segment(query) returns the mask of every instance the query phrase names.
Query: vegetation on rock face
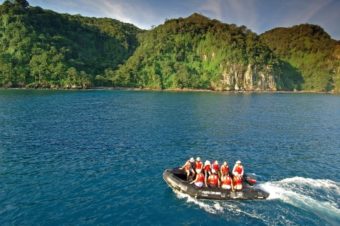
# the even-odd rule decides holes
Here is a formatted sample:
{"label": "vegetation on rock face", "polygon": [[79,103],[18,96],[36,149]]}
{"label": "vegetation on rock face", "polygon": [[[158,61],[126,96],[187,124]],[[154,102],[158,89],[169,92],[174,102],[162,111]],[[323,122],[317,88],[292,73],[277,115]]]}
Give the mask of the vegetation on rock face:
{"label": "vegetation on rock face", "polygon": [[111,77],[115,85],[125,86],[159,88],[196,88],[226,90],[251,90],[258,89],[263,90],[267,89],[274,90],[278,87],[285,88],[279,77],[279,61],[266,46],[261,43],[258,36],[246,28],[221,23],[215,20],[211,20],[199,14],[194,14],[188,18],[167,20],[164,24],[140,36],[140,45],[130,59],[116,71],[107,71],[106,76]]}
{"label": "vegetation on rock face", "polygon": [[13,87],[21,87],[25,86],[36,87],[61,87],[65,88],[76,87],[86,87],[103,83],[100,76],[108,68],[114,69],[120,64],[124,62],[134,51],[138,44],[136,34],[141,31],[132,25],[123,23],[110,19],[103,19],[89,18],[56,13],[52,11],[42,9],[38,7],[29,7],[27,1],[23,0],[17,0],[13,1],[6,1],[0,7],[0,86]]}
{"label": "vegetation on rock face", "polygon": [[[339,51],[339,44],[334,40],[320,27],[315,25],[304,24],[291,27],[292,28],[278,28],[268,31],[261,35],[261,40],[272,49],[271,50],[287,64],[296,69],[302,78],[301,85],[302,90],[322,91],[339,90],[339,72],[337,72],[339,65],[339,60],[340,56]],[[285,74],[290,74],[289,69]]]}
{"label": "vegetation on rock face", "polygon": [[49,10],[44,10],[39,7],[30,7],[26,0],[7,0],[0,7],[0,87],[86,88],[92,86],[118,86],[162,89],[175,88],[194,88],[221,90],[287,90],[340,91],[340,43],[333,40],[317,25],[301,25],[290,28],[276,28],[259,36],[243,26],[239,27],[232,24],[225,24],[198,14],[194,14],[187,18],[172,19],[149,31],[143,31],[134,26],[111,19],[88,18],[77,15],[59,14]]}

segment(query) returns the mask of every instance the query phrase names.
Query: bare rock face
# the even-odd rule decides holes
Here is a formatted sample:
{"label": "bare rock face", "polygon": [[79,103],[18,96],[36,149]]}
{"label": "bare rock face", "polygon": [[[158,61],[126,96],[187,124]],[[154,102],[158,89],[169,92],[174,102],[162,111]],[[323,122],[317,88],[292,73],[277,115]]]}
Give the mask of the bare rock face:
{"label": "bare rock face", "polygon": [[[253,82],[254,72],[255,72],[257,71],[252,69],[252,65],[250,64],[249,64],[246,71],[244,75],[244,79],[243,81],[245,90],[253,90]],[[255,76],[256,78],[256,75]]]}
{"label": "bare rock face", "polygon": [[247,66],[236,64],[228,63],[224,68],[221,76],[221,80],[219,85],[217,85],[219,90],[236,91],[273,91],[277,90],[277,86],[274,75],[272,70],[269,66],[259,71],[255,65],[249,64]]}
{"label": "bare rock face", "polygon": [[334,92],[340,93],[340,62],[338,66],[335,70],[335,72],[333,78],[335,84],[333,89],[333,93]]}

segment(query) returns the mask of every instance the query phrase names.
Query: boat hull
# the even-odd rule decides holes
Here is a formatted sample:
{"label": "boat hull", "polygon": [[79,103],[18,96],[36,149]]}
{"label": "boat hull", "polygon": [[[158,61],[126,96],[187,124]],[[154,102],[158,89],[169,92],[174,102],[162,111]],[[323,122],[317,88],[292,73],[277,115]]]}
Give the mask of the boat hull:
{"label": "boat hull", "polygon": [[232,191],[219,188],[211,188],[205,187],[199,188],[185,180],[185,175],[182,170],[177,169],[166,169],[163,174],[163,178],[168,185],[173,189],[191,196],[198,199],[203,199],[226,200],[255,200],[259,199],[259,200],[268,198],[269,194],[261,189],[244,184],[242,191]]}

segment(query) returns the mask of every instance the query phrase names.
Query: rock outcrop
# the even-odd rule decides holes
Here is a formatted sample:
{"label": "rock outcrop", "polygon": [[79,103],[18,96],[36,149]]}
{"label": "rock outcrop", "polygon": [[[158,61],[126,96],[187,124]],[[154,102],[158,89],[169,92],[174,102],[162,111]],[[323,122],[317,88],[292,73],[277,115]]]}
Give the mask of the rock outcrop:
{"label": "rock outcrop", "polygon": [[277,84],[272,70],[269,66],[263,70],[258,70],[256,65],[248,64],[248,66],[245,66],[237,64],[227,64],[223,71],[221,78],[220,84],[213,84],[216,86],[212,87],[217,90],[236,91],[258,91],[262,90],[275,91],[277,90]]}

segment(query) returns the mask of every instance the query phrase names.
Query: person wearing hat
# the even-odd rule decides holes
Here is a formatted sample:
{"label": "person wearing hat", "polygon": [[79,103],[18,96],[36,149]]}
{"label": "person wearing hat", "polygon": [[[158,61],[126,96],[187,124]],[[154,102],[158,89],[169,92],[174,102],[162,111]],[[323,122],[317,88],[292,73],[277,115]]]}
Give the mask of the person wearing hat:
{"label": "person wearing hat", "polygon": [[232,172],[233,176],[237,176],[242,178],[244,174],[244,169],[242,165],[240,160],[237,160],[234,167],[233,166],[233,170]]}
{"label": "person wearing hat", "polygon": [[186,161],[186,162],[180,169],[185,171],[187,176],[187,181],[188,179],[189,181],[190,175],[194,176],[195,172],[194,173],[193,165],[195,161],[193,157],[190,158],[190,159]]}
{"label": "person wearing hat", "polygon": [[219,164],[217,160],[215,160],[212,165],[212,169],[215,170],[219,178],[221,177]]}
{"label": "person wearing hat", "polygon": [[217,172],[219,172],[219,164],[217,160],[215,160],[212,165],[212,168]]}
{"label": "person wearing hat", "polygon": [[229,167],[226,161],[224,161],[224,162],[220,169],[222,177],[223,176],[227,174],[229,174]]}
{"label": "person wearing hat", "polygon": [[233,168],[233,172],[232,170],[233,175],[233,179],[234,187],[235,190],[242,190],[242,181],[244,173],[244,169],[242,165],[240,160],[237,160],[234,167]]}
{"label": "person wearing hat", "polygon": [[204,168],[203,168],[206,175],[211,173],[211,164],[209,160],[206,160],[204,164]]}
{"label": "person wearing hat", "polygon": [[195,169],[197,175],[199,173],[202,172],[203,168],[203,163],[201,161],[200,157],[197,157],[196,160],[195,165]]}

